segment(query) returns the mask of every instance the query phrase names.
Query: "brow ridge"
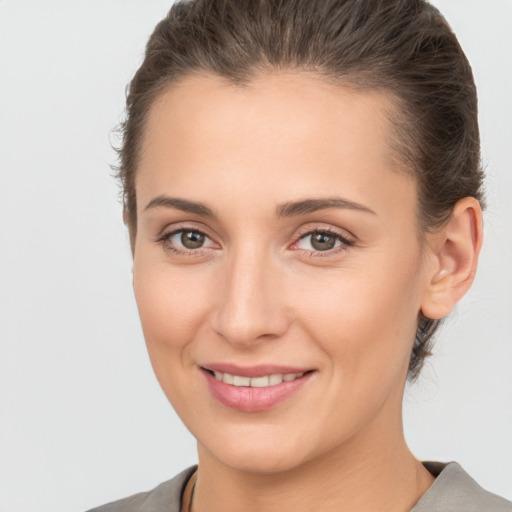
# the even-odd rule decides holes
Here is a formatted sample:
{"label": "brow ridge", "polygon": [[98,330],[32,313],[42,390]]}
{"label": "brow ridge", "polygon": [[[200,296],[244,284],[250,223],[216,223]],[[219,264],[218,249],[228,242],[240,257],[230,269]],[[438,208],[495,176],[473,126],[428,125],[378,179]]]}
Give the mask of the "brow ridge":
{"label": "brow ridge", "polygon": [[307,199],[297,201],[284,203],[277,208],[277,217],[289,217],[312,213],[319,210],[331,208],[342,208],[360,211],[376,215],[374,211],[363,205],[353,201],[339,197],[333,197],[329,198]]}
{"label": "brow ridge", "polygon": [[[277,218],[297,216],[315,212],[319,210],[333,208],[340,208],[356,210],[377,215],[374,211],[363,205],[353,201],[339,197],[333,197],[329,198],[317,198],[307,199],[285,203],[277,207]],[[216,218],[214,211],[203,203],[175,197],[161,195],[152,199],[145,207],[144,211],[154,208],[161,207],[177,209],[186,212],[212,218]]]}
{"label": "brow ridge", "polygon": [[200,202],[192,201],[180,198],[172,197],[164,195],[161,195],[154,198],[148,203],[144,209],[144,211],[154,208],[160,207],[171,208],[183,211],[184,212],[191,213],[206,217],[215,218],[216,216],[213,210]]}

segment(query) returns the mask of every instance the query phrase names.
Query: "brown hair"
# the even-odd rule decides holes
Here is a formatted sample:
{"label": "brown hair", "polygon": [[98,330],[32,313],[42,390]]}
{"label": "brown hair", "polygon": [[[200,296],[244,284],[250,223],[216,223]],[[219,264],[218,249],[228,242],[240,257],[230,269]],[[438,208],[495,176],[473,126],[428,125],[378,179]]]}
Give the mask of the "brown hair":
{"label": "brown hair", "polygon": [[[122,184],[125,214],[133,251],[137,224],[135,178],[147,113],[155,98],[173,82],[193,74],[212,73],[240,86],[268,70],[290,70],[314,72],[328,80],[345,86],[384,91],[393,99],[396,107],[391,119],[396,133],[393,149],[407,171],[413,173],[417,180],[419,197],[418,216],[420,234],[440,227],[449,217],[456,202],[463,197],[472,196],[483,202],[476,92],[470,66],[453,32],[436,8],[422,0],[183,0],[175,3],[165,18],[157,25],[146,46],[145,59],[129,85],[125,121],[121,124],[122,143],[119,149],[120,162],[118,176]],[[420,312],[417,333],[410,360],[409,379],[414,381],[431,349],[432,337],[441,321],[426,318]]]}

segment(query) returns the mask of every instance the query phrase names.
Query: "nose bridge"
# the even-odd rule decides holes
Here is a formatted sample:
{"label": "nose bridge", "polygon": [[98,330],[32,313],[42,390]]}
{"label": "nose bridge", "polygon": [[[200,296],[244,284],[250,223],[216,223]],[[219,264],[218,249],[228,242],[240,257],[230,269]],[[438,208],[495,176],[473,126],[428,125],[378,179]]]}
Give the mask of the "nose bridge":
{"label": "nose bridge", "polygon": [[255,244],[248,244],[233,249],[227,258],[221,275],[222,284],[219,288],[219,295],[214,316],[214,330],[222,337],[231,343],[238,344],[250,344],[257,340],[266,339],[282,335],[288,325],[279,290],[275,285],[278,270],[267,250]]}

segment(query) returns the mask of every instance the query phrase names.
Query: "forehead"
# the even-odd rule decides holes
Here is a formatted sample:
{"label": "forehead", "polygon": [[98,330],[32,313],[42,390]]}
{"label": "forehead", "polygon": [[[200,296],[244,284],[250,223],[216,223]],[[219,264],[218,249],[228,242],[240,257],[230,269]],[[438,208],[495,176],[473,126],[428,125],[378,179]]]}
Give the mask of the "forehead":
{"label": "forehead", "polygon": [[[382,156],[390,156],[384,143],[393,136],[389,118],[393,105],[389,96],[381,92],[363,91],[335,85],[313,73],[273,72],[258,78],[242,86],[233,84],[217,75],[197,75],[189,76],[170,86],[157,97],[150,108],[145,128],[144,149],[151,145],[155,150],[166,134],[180,136],[180,143],[192,138],[198,141],[222,144],[222,136],[231,135],[233,140],[249,140],[255,145],[294,144],[306,142],[312,145],[340,145],[340,136],[344,137],[344,147],[359,145],[364,139],[377,150],[383,150]],[[279,140],[275,142],[274,135],[279,135]]]}
{"label": "forehead", "polygon": [[170,187],[175,194],[203,194],[200,184],[205,184],[204,193],[227,190],[250,193],[256,198],[258,190],[268,200],[295,200],[298,196],[348,194],[353,201],[363,201],[365,193],[385,183],[380,192],[383,199],[389,192],[395,196],[405,187],[411,196],[411,178],[399,170],[391,149],[393,133],[389,117],[394,103],[383,93],[367,91],[362,92],[332,84],[313,74],[283,73],[270,74],[252,81],[246,86],[235,86],[216,76],[193,76],[171,86],[155,100],[148,114],[137,178],[137,196],[141,198],[140,204]]}

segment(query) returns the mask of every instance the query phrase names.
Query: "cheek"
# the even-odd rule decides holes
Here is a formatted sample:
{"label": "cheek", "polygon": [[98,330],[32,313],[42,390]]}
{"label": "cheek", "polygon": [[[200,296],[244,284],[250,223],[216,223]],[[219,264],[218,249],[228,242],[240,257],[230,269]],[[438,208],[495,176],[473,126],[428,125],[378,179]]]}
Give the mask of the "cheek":
{"label": "cheek", "polygon": [[414,259],[403,259],[387,266],[385,261],[374,261],[373,265],[364,265],[364,271],[353,269],[341,269],[330,276],[318,276],[314,286],[309,286],[307,295],[297,290],[293,295],[298,298],[297,307],[303,312],[297,316],[303,320],[303,329],[322,346],[323,351],[329,356],[334,365],[342,367],[344,379],[359,380],[393,378],[398,374],[402,375],[408,364],[415,332],[420,300],[418,268]]}
{"label": "cheek", "polygon": [[134,266],[134,291],[142,326],[148,349],[153,361],[153,354],[162,355],[166,352],[173,352],[184,349],[194,337],[196,331],[200,326],[208,308],[208,297],[206,291],[210,288],[205,281],[206,276],[188,267],[185,271],[178,268],[174,269],[162,262],[153,262],[146,260],[142,257],[135,257]]}
{"label": "cheek", "polygon": [[317,280],[308,295],[308,300],[296,305],[301,309],[302,329],[319,347],[325,356],[323,369],[330,390],[318,404],[318,414],[326,418],[333,427],[330,431],[333,439],[337,439],[341,431],[347,438],[365,425],[387,404],[385,416],[392,419],[397,416],[401,403],[403,386],[407,374],[416,325],[417,311],[417,293],[412,275],[406,276],[398,272],[387,274],[372,272],[369,266],[366,272],[339,272],[335,284],[330,280]]}
{"label": "cheek", "polygon": [[203,326],[209,299],[205,292],[209,287],[205,283],[204,276],[197,275],[189,268],[185,269],[172,268],[168,265],[136,254],[134,262],[133,281],[135,296],[148,353],[155,375],[170,403],[185,423],[190,414],[188,397],[196,392],[191,386],[191,374],[195,369],[191,355],[192,341],[198,337],[197,332]]}

